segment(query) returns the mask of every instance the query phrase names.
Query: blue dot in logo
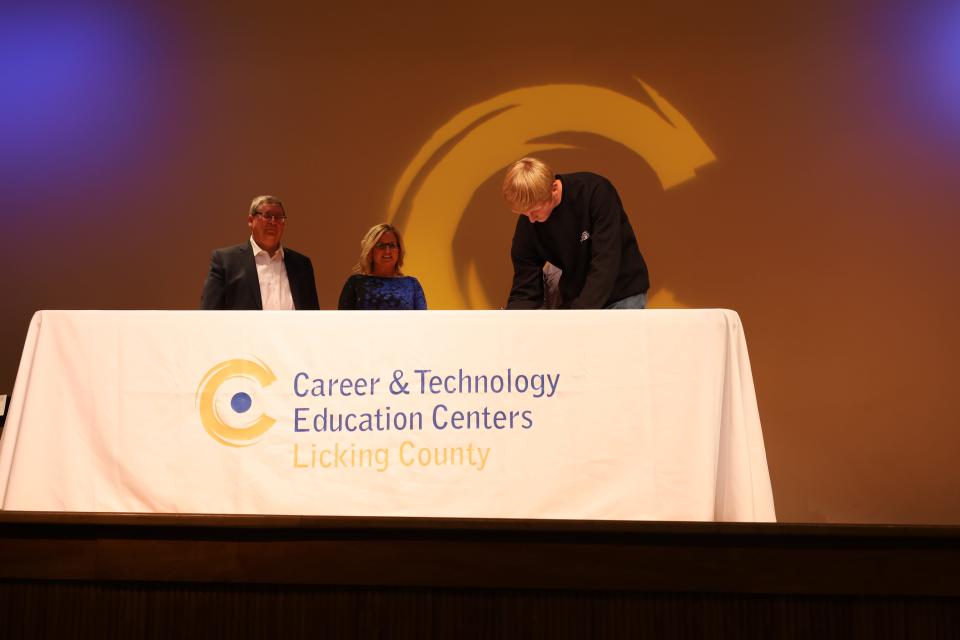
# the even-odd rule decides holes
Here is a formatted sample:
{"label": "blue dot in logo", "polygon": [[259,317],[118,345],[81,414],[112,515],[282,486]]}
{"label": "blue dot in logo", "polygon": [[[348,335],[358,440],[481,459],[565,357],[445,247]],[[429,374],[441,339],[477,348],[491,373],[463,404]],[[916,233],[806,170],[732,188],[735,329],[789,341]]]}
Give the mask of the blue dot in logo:
{"label": "blue dot in logo", "polygon": [[231,399],[231,408],[238,413],[243,413],[249,410],[252,404],[252,399],[246,392],[237,392]]}

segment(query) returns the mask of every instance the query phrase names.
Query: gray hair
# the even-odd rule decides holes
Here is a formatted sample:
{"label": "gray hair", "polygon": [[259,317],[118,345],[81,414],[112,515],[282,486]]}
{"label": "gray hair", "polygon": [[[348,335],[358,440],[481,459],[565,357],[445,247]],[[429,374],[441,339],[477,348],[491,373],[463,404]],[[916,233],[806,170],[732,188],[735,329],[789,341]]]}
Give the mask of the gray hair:
{"label": "gray hair", "polygon": [[269,195],[262,195],[254,198],[251,203],[250,208],[249,215],[256,215],[260,206],[264,204],[274,204],[279,206],[285,213],[285,209],[279,198]]}

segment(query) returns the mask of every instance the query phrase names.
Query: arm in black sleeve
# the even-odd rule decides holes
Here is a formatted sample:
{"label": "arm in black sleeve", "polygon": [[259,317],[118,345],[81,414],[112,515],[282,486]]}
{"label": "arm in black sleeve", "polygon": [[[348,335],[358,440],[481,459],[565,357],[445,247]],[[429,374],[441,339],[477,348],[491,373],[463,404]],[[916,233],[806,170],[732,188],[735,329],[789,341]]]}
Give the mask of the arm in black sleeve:
{"label": "arm in black sleeve", "polygon": [[591,195],[589,203],[589,213],[592,226],[591,241],[591,259],[585,282],[580,294],[571,304],[572,309],[600,309],[604,307],[612,291],[619,273],[622,247],[621,234],[621,221],[624,214],[620,199],[612,184],[606,180],[599,182]]}
{"label": "arm in black sleeve", "polygon": [[543,280],[542,270],[546,260],[540,255],[536,248],[536,242],[530,222],[521,217],[518,222],[513,239],[511,251],[511,257],[514,269],[513,281],[507,304],[507,309],[537,309],[542,307],[544,301]]}
{"label": "arm in black sleeve", "polygon": [[219,310],[224,309],[225,285],[225,271],[219,251],[214,251],[211,258],[211,262],[209,272],[202,291],[200,308],[204,310]]}
{"label": "arm in black sleeve", "polygon": [[356,310],[356,291],[355,287],[356,277],[350,276],[343,286],[338,303],[338,310]]}
{"label": "arm in black sleeve", "polygon": [[302,310],[319,310],[320,308],[316,286],[316,282],[311,260],[307,257],[306,261],[307,281],[308,285],[305,289],[306,298],[303,302]]}

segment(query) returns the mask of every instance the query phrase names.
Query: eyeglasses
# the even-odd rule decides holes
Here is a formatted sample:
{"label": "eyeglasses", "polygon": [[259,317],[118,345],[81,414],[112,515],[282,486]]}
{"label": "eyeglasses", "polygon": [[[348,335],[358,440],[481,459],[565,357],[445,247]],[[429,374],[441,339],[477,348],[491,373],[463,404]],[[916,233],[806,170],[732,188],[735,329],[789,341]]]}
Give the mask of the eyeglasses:
{"label": "eyeglasses", "polygon": [[287,216],[284,214],[267,214],[259,212],[255,212],[254,215],[260,216],[267,222],[272,222],[277,224],[281,224],[286,222]]}
{"label": "eyeglasses", "polygon": [[389,242],[387,243],[378,243],[374,245],[374,248],[381,251],[389,249],[391,250],[395,250],[398,248],[398,244],[394,242]]}

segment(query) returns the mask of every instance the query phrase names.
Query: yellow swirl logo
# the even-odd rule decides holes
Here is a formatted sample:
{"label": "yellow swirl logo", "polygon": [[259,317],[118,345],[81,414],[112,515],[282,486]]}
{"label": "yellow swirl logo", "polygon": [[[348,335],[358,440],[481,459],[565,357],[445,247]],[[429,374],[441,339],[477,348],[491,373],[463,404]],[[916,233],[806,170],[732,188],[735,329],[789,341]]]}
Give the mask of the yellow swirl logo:
{"label": "yellow swirl logo", "polygon": [[684,116],[651,87],[638,80],[653,106],[603,87],[563,84],[528,87],[507,92],[464,109],[436,131],[416,154],[395,186],[389,208],[389,220],[405,217],[404,232],[408,253],[406,269],[422,279],[433,309],[491,308],[490,302],[480,281],[476,261],[457,264],[454,239],[465,211],[479,186],[520,157],[554,149],[570,149],[572,145],[544,142],[543,137],[566,133],[589,133],[620,143],[644,159],[655,172],[664,190],[694,178],[697,169],[714,161],[715,156]]}
{"label": "yellow swirl logo", "polygon": [[260,403],[260,391],[277,380],[275,374],[262,362],[243,359],[234,359],[219,363],[208,371],[198,386],[196,397],[199,416],[206,431],[217,441],[228,446],[241,447],[255,444],[277,421],[265,413],[256,411]]}

